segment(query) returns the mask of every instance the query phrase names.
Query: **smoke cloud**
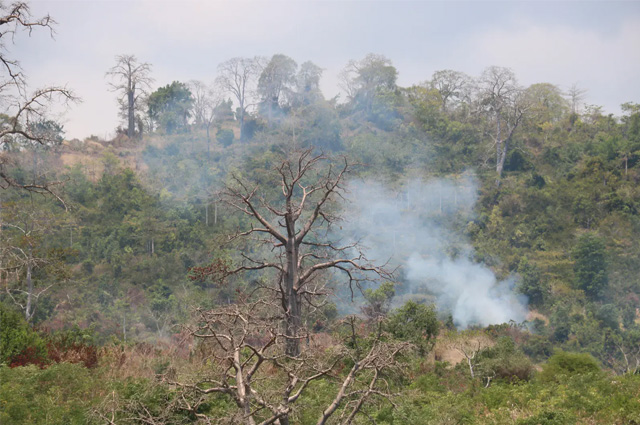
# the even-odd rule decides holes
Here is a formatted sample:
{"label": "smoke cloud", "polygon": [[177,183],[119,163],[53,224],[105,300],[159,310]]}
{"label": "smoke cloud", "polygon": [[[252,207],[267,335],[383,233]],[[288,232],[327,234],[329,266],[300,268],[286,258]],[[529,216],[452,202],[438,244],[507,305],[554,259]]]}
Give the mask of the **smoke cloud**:
{"label": "smoke cloud", "polygon": [[404,303],[409,299],[434,301],[441,313],[450,313],[456,326],[464,328],[473,325],[486,325],[504,323],[512,320],[520,323],[525,320],[527,313],[526,297],[514,293],[515,277],[500,281],[489,267],[473,260],[473,250],[463,231],[473,218],[473,208],[477,199],[477,184],[472,175],[465,175],[459,179],[439,179],[428,181],[413,180],[400,189],[394,190],[376,181],[354,181],[350,182],[346,214],[347,220],[342,229],[365,247],[368,258],[378,264],[388,262],[388,267],[398,267],[398,275],[401,285],[397,290],[396,303]]}

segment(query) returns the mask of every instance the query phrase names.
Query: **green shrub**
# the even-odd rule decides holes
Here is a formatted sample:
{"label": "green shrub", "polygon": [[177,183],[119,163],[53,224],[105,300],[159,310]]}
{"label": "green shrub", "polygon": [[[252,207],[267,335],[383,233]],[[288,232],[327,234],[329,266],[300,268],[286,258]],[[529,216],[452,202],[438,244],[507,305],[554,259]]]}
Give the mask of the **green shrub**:
{"label": "green shrub", "polygon": [[93,401],[94,391],[99,384],[86,368],[76,364],[62,363],[53,365],[43,370],[33,365],[15,368],[0,368],[0,424],[25,425],[50,424],[81,425],[88,424],[87,411]]}
{"label": "green shrub", "polygon": [[548,362],[544,365],[539,377],[543,382],[559,382],[564,378],[569,376],[582,374],[597,373],[601,371],[600,367],[596,359],[590,355],[585,353],[571,353],[562,351],[558,351],[549,358]]}
{"label": "green shrub", "polygon": [[56,332],[47,336],[47,346],[48,356],[53,362],[60,363],[64,362],[73,363],[82,363],[85,367],[90,368],[96,367],[98,363],[98,348],[95,340],[95,336],[92,329],[82,329],[77,326],[68,330]]}
{"label": "green shrub", "polygon": [[526,355],[516,348],[514,341],[510,337],[504,336],[499,338],[495,346],[482,350],[478,355],[479,372],[487,379],[503,380],[510,382],[526,381],[530,379],[533,373],[533,364]]}
{"label": "green shrub", "polygon": [[608,284],[608,263],[606,255],[606,246],[603,240],[594,234],[590,233],[586,233],[579,238],[573,251],[573,255],[575,259],[574,270],[577,287],[585,292],[586,295],[592,299],[597,299],[601,298]]}
{"label": "green shrub", "polygon": [[424,355],[432,348],[434,341],[439,329],[439,324],[435,310],[433,306],[428,306],[411,301],[408,301],[405,305],[391,313],[388,317],[386,328],[396,339],[408,341],[414,344],[418,347],[420,354]]}
{"label": "green shrub", "polygon": [[229,146],[233,143],[234,139],[234,134],[232,130],[228,129],[219,129],[216,134],[216,138],[221,145],[225,147]]}
{"label": "green shrub", "polygon": [[0,365],[4,364],[16,366],[32,363],[36,364],[43,365],[47,362],[47,353],[45,341],[31,328],[22,315],[1,304],[0,305]]}
{"label": "green shrub", "polygon": [[520,276],[517,286],[519,292],[527,296],[531,305],[538,306],[543,305],[549,291],[548,284],[542,279],[542,273],[539,268],[525,257],[523,257],[518,266],[518,273]]}
{"label": "green shrub", "polygon": [[544,411],[538,414],[525,419],[518,420],[517,425],[565,425],[575,423],[575,419],[569,415],[563,412],[559,411],[544,410]]}
{"label": "green shrub", "polygon": [[527,339],[527,340],[522,346],[524,353],[535,360],[540,361],[546,359],[552,355],[552,344],[547,337],[540,335],[533,335]]}

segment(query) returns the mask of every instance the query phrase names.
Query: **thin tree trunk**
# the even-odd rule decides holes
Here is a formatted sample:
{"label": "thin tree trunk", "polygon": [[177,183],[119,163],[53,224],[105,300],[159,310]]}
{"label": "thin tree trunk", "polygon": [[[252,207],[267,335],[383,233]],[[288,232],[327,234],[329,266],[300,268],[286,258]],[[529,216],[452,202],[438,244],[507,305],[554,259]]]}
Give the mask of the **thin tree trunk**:
{"label": "thin tree trunk", "polygon": [[32,305],[33,291],[32,268],[32,249],[29,245],[28,251],[27,270],[26,280],[27,282],[27,301],[25,311],[25,315],[27,322],[30,322],[33,316]]}
{"label": "thin tree trunk", "polygon": [[288,238],[286,249],[287,269],[284,277],[285,281],[286,313],[285,317],[286,335],[287,339],[286,344],[286,352],[288,356],[297,357],[300,355],[300,343],[298,339],[298,331],[301,326],[301,316],[300,305],[296,288],[297,280],[297,264],[298,258],[295,240],[295,234]]}
{"label": "thin tree trunk", "polygon": [[360,364],[356,362],[350,371],[339,390],[338,393],[330,405],[323,412],[316,425],[325,425],[327,421],[330,417],[338,408],[340,404],[345,396],[347,388],[350,386],[353,381],[356,374],[360,368]]}
{"label": "thin tree trunk", "polygon": [[248,425],[254,425],[255,421],[251,413],[251,407],[249,399],[249,394],[246,389],[247,388],[244,379],[243,370],[240,355],[240,349],[237,348],[234,353],[233,361],[236,374],[236,382],[238,398],[237,401],[239,406],[245,415]]}
{"label": "thin tree trunk", "polygon": [[128,103],[128,124],[127,135],[129,138],[133,138],[135,134],[135,127],[134,104],[134,90],[130,89],[127,93]]}
{"label": "thin tree trunk", "polygon": [[627,176],[628,172],[628,156],[625,156],[625,176]]}
{"label": "thin tree trunk", "polygon": [[206,128],[207,146],[207,159],[209,162],[210,158],[210,125],[207,125]]}
{"label": "thin tree trunk", "polygon": [[500,143],[501,147],[500,152],[499,150],[498,160],[497,164],[496,171],[498,175],[498,179],[500,179],[503,172],[504,165],[506,160],[507,153],[508,151],[509,141],[508,139]]}
{"label": "thin tree trunk", "polygon": [[496,170],[497,172],[499,165],[500,161],[501,143],[502,145],[501,137],[500,116],[497,112],[496,114]]}
{"label": "thin tree trunk", "polygon": [[37,181],[38,157],[37,159],[37,147],[34,146],[33,153],[33,180],[35,184]]}

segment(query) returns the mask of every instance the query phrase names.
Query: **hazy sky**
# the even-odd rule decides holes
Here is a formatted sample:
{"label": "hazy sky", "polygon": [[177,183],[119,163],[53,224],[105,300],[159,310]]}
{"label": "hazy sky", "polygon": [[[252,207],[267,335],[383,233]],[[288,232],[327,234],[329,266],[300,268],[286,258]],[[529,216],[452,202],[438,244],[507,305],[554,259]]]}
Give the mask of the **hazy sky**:
{"label": "hazy sky", "polygon": [[64,120],[67,137],[110,136],[118,123],[116,95],[108,90],[105,74],[118,54],[132,54],[153,65],[154,88],[179,80],[185,82],[193,78],[212,83],[219,63],[236,56],[286,54],[300,63],[311,60],[325,69],[322,85],[326,97],[338,94],[337,74],[350,59],[360,59],[370,52],[382,54],[391,59],[399,72],[399,85],[406,86],[428,80],[435,70],[454,69],[476,76],[489,65],[512,67],[523,85],[547,81],[565,89],[575,83],[588,90],[586,102],[603,106],[607,112],[618,114],[620,104],[627,101],[640,102],[640,2],[537,1],[533,2],[436,1],[251,1],[74,1],[50,0],[30,2],[33,15],[38,16],[48,13],[58,22],[54,41],[43,31],[17,37],[10,54],[20,60],[34,88],[49,84],[68,84],[84,101],[66,113]]}

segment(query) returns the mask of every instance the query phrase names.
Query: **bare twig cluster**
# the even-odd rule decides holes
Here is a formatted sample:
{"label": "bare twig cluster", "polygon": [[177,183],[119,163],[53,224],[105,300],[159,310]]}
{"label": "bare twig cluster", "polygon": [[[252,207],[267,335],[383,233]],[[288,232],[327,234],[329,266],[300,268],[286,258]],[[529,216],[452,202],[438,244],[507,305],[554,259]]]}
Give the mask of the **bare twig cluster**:
{"label": "bare twig cluster", "polygon": [[[9,116],[0,127],[0,146],[5,146],[10,143],[25,142],[47,146],[55,142],[52,135],[45,132],[39,132],[32,124],[45,121],[47,112],[53,104],[61,104],[65,105],[79,100],[68,87],[60,86],[44,87],[29,94],[25,75],[17,60],[8,57],[7,52],[8,48],[7,43],[10,39],[12,43],[15,35],[20,29],[30,33],[37,28],[47,28],[53,36],[53,28],[55,21],[48,15],[41,18],[33,18],[26,2],[16,2],[9,5],[0,2],[0,104]],[[62,202],[61,198],[56,194],[54,189],[60,182],[25,183],[13,178],[7,168],[10,162],[5,153],[0,158],[0,187],[4,189],[8,187],[15,187],[33,192],[45,194],[52,194]]]}
{"label": "bare twig cluster", "polygon": [[[196,310],[196,325],[189,329],[190,334],[206,345],[208,356],[206,360],[207,368],[213,372],[205,378],[200,378],[191,383],[166,380],[181,389],[182,407],[209,424],[213,419],[200,412],[199,408],[207,399],[206,395],[215,394],[225,395],[235,402],[238,409],[235,415],[226,419],[231,423],[288,425],[296,413],[295,406],[308,390],[310,384],[319,380],[337,381],[337,392],[318,418],[317,424],[327,424],[332,417],[339,423],[350,424],[371,397],[390,399],[393,395],[387,380],[388,372],[399,367],[397,357],[410,348],[408,343],[384,343],[380,333],[362,350],[347,349],[345,345],[339,344],[324,346],[316,343],[310,334],[300,335],[296,338],[306,341],[299,355],[294,357],[287,354],[287,340],[291,338],[282,329],[282,318],[277,305],[261,298],[257,301],[242,300],[237,303],[212,310]],[[337,372],[337,365],[346,363],[352,365],[346,374]]]}

